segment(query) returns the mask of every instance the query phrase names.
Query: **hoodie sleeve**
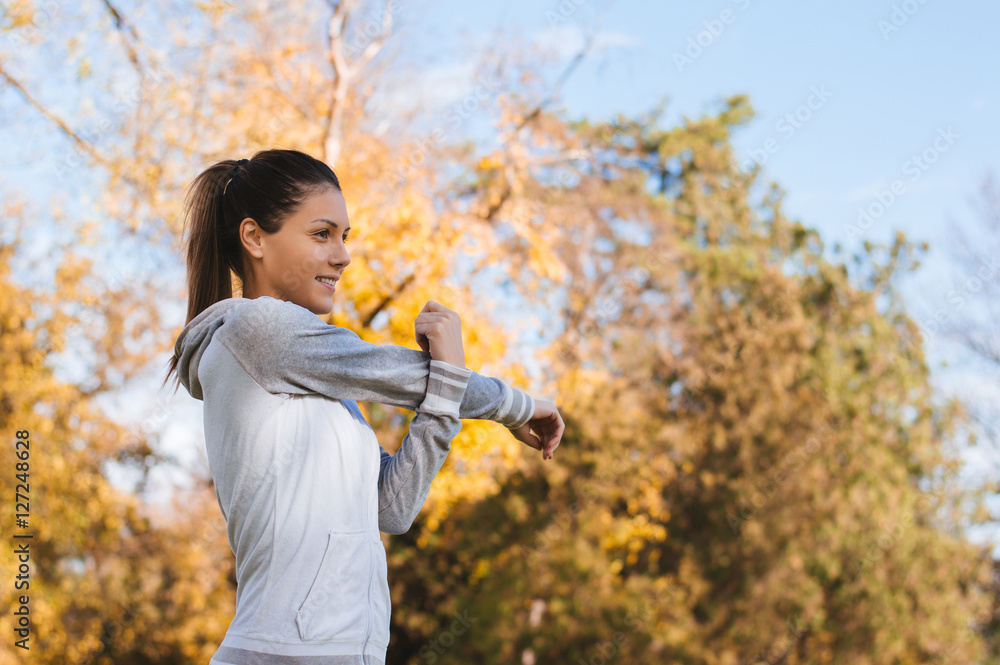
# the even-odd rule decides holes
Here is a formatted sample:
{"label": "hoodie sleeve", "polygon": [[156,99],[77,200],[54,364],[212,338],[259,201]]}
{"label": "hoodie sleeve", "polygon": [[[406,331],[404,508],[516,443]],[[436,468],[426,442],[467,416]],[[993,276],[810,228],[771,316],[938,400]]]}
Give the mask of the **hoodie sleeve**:
{"label": "hoodie sleeve", "polygon": [[[534,400],[530,395],[508,385],[499,379],[445,363],[440,376],[432,374],[430,353],[395,345],[367,343],[349,329],[327,324],[309,310],[294,303],[262,295],[234,310],[215,334],[256,382],[269,392],[293,394],[321,394],[332,398],[376,402],[418,411],[427,397],[433,401],[426,406],[428,411],[450,414],[455,404],[457,418],[492,420],[512,429],[523,426],[534,414]],[[463,386],[460,377],[466,370],[469,374]]]}
{"label": "hoodie sleeve", "polygon": [[433,359],[430,363],[430,376],[426,395],[395,455],[390,455],[380,446],[380,466],[378,484],[379,510],[378,514],[379,530],[391,534],[399,534],[407,532],[427,499],[432,482],[443,465],[451,448],[451,442],[461,430],[458,407],[473,371]]}

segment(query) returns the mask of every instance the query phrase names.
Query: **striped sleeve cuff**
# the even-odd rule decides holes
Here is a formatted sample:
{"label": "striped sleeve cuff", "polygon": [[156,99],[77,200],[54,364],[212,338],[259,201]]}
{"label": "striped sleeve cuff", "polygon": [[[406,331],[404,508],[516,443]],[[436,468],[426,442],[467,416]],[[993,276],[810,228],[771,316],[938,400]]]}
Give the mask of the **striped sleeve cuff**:
{"label": "striped sleeve cuff", "polygon": [[527,393],[512,387],[504,383],[505,396],[496,421],[510,429],[516,429],[527,423],[533,416],[535,408],[533,398]]}
{"label": "striped sleeve cuff", "polygon": [[417,410],[422,412],[459,418],[461,404],[468,382],[473,370],[466,368],[460,368],[446,362],[437,360],[431,360],[426,393],[423,401]]}

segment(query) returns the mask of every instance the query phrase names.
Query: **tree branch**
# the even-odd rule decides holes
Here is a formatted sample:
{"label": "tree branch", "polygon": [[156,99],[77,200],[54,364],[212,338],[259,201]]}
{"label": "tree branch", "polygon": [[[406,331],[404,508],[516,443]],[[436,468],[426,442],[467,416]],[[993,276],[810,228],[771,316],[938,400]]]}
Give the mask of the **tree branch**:
{"label": "tree branch", "polygon": [[[134,44],[140,42],[137,32],[134,28],[111,3],[110,0],[104,0],[105,5],[115,22],[115,27],[123,37],[123,42],[128,52],[129,58],[138,74],[143,78],[143,72]],[[131,36],[131,40],[125,35],[126,31]]]}
{"label": "tree branch", "polygon": [[324,134],[325,160],[332,165],[338,160],[342,149],[343,115],[350,87],[358,73],[373,59],[382,48],[391,31],[392,22],[390,13],[384,8],[382,15],[383,19],[379,36],[372,41],[353,64],[349,62],[344,48],[345,42],[345,26],[357,4],[357,0],[328,0],[333,12],[328,24],[328,59],[333,69],[334,75],[333,93],[330,105],[324,124]]}
{"label": "tree branch", "polygon": [[390,293],[385,296],[382,300],[365,318],[362,323],[362,327],[370,327],[373,319],[391,303],[406,287],[414,278],[412,274],[405,277],[401,283]]}
{"label": "tree branch", "polygon": [[91,156],[97,161],[108,167],[107,161],[100,155],[85,141],[73,130],[60,119],[40,104],[24,87],[21,83],[12,77],[0,63],[0,77],[3,77],[9,84],[20,92],[27,101],[46,117],[49,119],[81,149]]}
{"label": "tree branch", "polygon": [[607,6],[600,13],[589,31],[582,48],[571,60],[552,88],[552,92],[530,112],[526,114],[514,129],[515,134],[530,122],[539,116],[542,111],[556,99],[560,89],[579,65],[591,47],[601,21],[601,17],[606,12]]}

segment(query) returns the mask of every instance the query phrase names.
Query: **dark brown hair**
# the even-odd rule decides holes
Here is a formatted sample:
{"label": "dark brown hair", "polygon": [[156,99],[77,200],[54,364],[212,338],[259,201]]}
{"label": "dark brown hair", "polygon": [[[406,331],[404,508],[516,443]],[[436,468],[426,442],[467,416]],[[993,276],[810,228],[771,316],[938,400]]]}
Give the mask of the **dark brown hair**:
{"label": "dark brown hair", "polygon": [[[185,325],[210,306],[222,300],[233,297],[232,274],[246,283],[246,255],[239,236],[239,228],[244,218],[251,217],[265,233],[274,233],[280,230],[286,218],[294,213],[308,195],[326,186],[332,186],[341,192],[339,179],[327,164],[300,151],[287,149],[271,149],[257,152],[251,159],[219,161],[198,175],[187,189],[184,206],[184,226],[188,236],[185,246],[188,289],[188,310]],[[171,359],[164,386],[176,372],[179,359],[176,355]]]}

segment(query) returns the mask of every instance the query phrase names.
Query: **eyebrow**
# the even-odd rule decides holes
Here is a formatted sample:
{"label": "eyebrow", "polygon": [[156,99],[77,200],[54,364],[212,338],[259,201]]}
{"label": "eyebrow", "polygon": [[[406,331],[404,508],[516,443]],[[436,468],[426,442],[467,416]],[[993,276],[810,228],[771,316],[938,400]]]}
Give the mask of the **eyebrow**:
{"label": "eyebrow", "polygon": [[[338,225],[330,219],[322,218],[317,219],[313,220],[310,223],[322,222],[330,225],[337,229]],[[345,233],[353,228],[348,225],[344,230]]]}

